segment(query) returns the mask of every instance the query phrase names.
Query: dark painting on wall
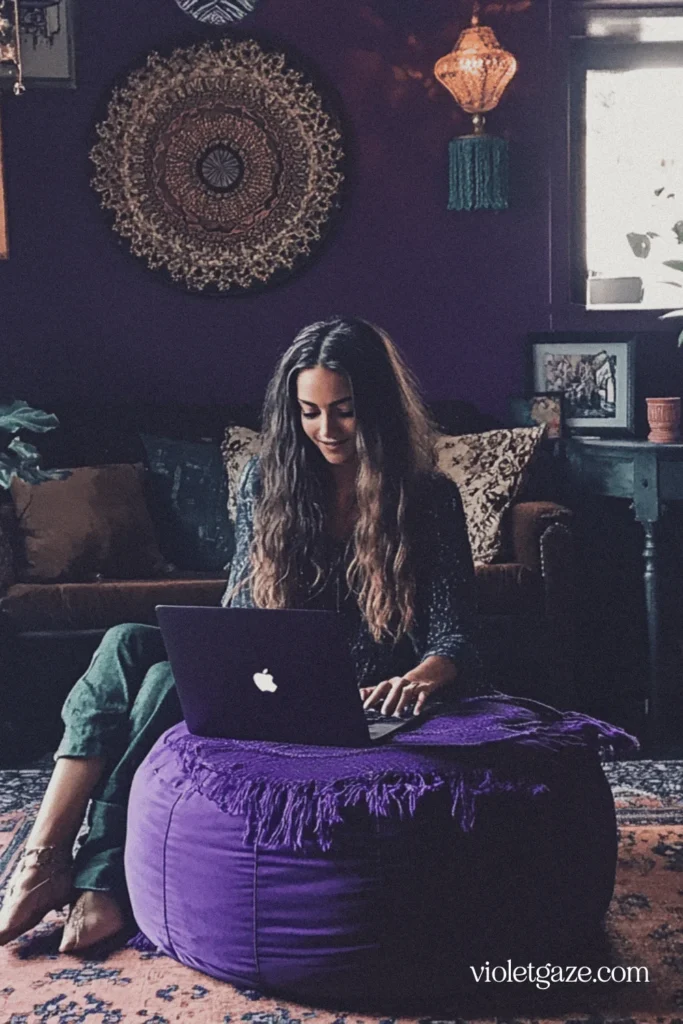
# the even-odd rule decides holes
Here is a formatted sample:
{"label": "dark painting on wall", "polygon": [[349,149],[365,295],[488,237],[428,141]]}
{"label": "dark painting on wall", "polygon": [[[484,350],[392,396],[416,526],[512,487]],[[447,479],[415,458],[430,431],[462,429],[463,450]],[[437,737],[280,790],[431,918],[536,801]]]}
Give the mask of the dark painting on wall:
{"label": "dark painting on wall", "polygon": [[[26,87],[75,87],[74,6],[76,0],[19,0],[20,44],[20,55],[23,81]],[[19,77],[15,64],[6,63],[0,71],[0,85],[11,88]]]}
{"label": "dark painting on wall", "polygon": [[550,340],[533,343],[533,386],[540,391],[559,391],[563,394],[565,422],[571,432],[603,434],[608,433],[634,433],[634,376],[635,340],[611,341],[596,335],[593,339],[574,342]]}

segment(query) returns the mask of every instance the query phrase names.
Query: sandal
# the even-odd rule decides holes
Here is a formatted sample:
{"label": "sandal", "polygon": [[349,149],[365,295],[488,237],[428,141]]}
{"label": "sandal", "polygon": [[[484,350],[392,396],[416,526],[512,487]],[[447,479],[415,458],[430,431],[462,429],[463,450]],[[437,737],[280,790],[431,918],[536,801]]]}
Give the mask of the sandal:
{"label": "sandal", "polygon": [[[49,911],[61,909],[69,900],[72,888],[71,854],[63,847],[52,846],[30,847],[23,851],[11,879],[0,913],[0,946],[4,945],[37,925]],[[22,888],[22,882],[27,872],[33,872],[40,880],[28,888]]]}

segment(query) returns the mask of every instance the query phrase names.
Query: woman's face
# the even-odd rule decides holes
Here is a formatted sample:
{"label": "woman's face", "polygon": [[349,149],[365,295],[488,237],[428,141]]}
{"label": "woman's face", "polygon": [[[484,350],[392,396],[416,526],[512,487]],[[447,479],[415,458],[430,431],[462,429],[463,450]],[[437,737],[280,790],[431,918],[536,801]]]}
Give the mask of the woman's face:
{"label": "woman's face", "polygon": [[331,465],[340,465],[355,459],[356,420],[351,387],[347,378],[341,374],[319,366],[300,371],[297,380],[297,394],[303,431],[316,446]]}

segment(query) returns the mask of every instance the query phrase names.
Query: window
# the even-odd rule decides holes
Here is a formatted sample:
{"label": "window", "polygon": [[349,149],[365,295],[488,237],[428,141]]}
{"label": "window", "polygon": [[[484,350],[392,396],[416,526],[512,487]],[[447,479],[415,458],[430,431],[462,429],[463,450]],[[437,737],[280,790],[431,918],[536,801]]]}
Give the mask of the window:
{"label": "window", "polygon": [[592,309],[644,309],[669,310],[683,307],[683,9],[677,17],[667,10],[663,13],[596,9],[584,21],[584,34],[573,42],[570,100],[572,224],[571,228],[572,300]]}

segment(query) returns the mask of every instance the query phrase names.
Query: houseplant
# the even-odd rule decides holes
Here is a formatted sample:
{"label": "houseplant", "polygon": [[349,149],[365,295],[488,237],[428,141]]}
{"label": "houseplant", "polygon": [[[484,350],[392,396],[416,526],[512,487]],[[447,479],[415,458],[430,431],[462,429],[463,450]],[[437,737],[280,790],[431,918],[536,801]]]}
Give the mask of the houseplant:
{"label": "houseplant", "polygon": [[[53,479],[61,479],[69,475],[69,470],[44,470],[40,468],[40,455],[35,446],[21,437],[24,432],[30,435],[46,433],[59,426],[59,419],[54,415],[31,407],[23,400],[4,400],[0,397],[0,507],[2,503],[2,491],[8,491],[15,476],[32,483]],[[25,748],[26,740],[14,722],[14,711],[18,697],[14,688],[18,674],[18,654],[13,640],[14,632],[10,620],[0,615],[0,648],[2,655],[0,662],[0,766]],[[0,595],[13,578],[13,548],[8,532],[2,530],[2,517],[0,514]]]}
{"label": "houseplant", "polygon": [[[678,318],[683,318],[683,308],[669,311],[659,316],[659,319],[664,320]],[[676,270],[683,272],[683,261],[673,260],[664,261],[664,265]],[[683,329],[679,332],[678,339],[678,347],[683,347]]]}
{"label": "houseplant", "polygon": [[[636,232],[629,232],[626,237],[632,252],[638,259],[647,259],[652,253],[654,240],[661,239],[661,232],[648,231],[644,233]],[[677,245],[683,244],[683,220],[678,220],[669,228],[675,236]],[[683,273],[683,260],[677,259],[662,259],[661,265],[675,271]],[[665,312],[659,316],[660,320],[683,318],[683,307]],[[683,288],[683,282],[673,281],[666,282],[672,286]],[[678,346],[683,348],[683,329],[678,336]],[[657,190],[655,195],[659,195],[663,190]],[[673,194],[669,194],[666,198],[674,198]]]}
{"label": "houseplant", "polygon": [[36,447],[19,436],[24,432],[35,434],[44,433],[52,430],[59,426],[59,420],[55,415],[30,407],[24,400],[12,400],[8,402],[0,402],[0,489],[6,490],[10,489],[12,477],[17,476],[30,483],[36,483],[50,479],[62,479],[69,474],[67,470],[44,470],[40,468],[40,456]]}
{"label": "houseplant", "polygon": [[[4,403],[0,398],[0,492],[9,490],[13,477],[17,476],[31,484],[51,479],[62,479],[69,475],[69,470],[44,470],[39,467],[40,455],[35,446],[19,437],[22,432],[33,434],[45,433],[59,426],[59,419],[54,415],[31,407],[23,400],[12,400]],[[11,575],[12,557],[11,545],[0,520],[0,591]]]}

